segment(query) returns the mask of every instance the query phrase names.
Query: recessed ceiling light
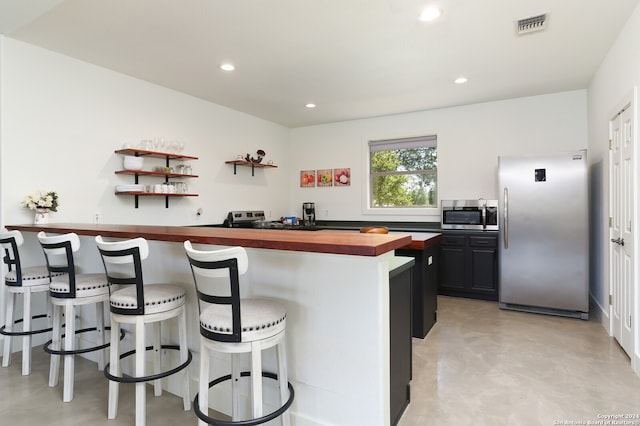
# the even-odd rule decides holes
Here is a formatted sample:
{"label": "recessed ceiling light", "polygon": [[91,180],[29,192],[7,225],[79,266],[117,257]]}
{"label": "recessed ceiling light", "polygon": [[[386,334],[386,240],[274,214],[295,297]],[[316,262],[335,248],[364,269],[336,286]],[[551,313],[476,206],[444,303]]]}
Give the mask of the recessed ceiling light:
{"label": "recessed ceiling light", "polygon": [[431,22],[437,19],[441,14],[440,10],[436,7],[434,5],[423,10],[418,19],[421,21],[426,22]]}
{"label": "recessed ceiling light", "polygon": [[311,109],[316,107],[316,104],[312,103],[308,103],[304,106],[307,108]]}
{"label": "recessed ceiling light", "polygon": [[224,70],[225,71],[231,71],[235,70],[235,66],[233,64],[227,63],[225,63],[220,65],[220,69]]}
{"label": "recessed ceiling light", "polygon": [[463,84],[467,82],[469,80],[465,77],[459,77],[454,80],[454,83],[459,84]]}

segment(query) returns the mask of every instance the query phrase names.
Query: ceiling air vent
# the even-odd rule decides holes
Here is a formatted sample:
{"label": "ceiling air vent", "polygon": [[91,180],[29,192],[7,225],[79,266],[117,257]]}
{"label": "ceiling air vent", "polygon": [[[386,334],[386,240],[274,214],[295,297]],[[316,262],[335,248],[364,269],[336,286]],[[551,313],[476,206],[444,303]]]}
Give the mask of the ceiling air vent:
{"label": "ceiling air vent", "polygon": [[535,16],[518,20],[518,35],[522,35],[530,33],[544,30],[547,17],[546,13],[541,15]]}

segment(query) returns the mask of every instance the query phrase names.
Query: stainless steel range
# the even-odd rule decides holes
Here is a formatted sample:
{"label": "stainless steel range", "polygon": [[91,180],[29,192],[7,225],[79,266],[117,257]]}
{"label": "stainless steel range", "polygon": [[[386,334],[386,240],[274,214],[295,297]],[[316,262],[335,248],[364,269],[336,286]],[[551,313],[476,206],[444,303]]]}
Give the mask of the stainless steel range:
{"label": "stainless steel range", "polygon": [[230,211],[223,223],[222,227],[241,228],[272,229],[297,230],[314,231],[319,229],[314,224],[303,224],[296,220],[296,218],[286,218],[285,222],[281,221],[267,221],[264,211],[260,210],[258,211]]}
{"label": "stainless steel range", "polygon": [[223,224],[224,226],[229,227],[236,227],[249,228],[253,227],[253,222],[258,221],[265,221],[265,215],[264,211],[230,211],[227,216]]}

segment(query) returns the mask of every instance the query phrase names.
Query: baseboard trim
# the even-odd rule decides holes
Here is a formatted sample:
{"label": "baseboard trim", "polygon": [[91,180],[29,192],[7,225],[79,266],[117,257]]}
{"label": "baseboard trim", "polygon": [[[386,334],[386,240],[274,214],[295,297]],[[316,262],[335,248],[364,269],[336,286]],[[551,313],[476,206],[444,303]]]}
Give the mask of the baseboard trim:
{"label": "baseboard trim", "polygon": [[590,312],[594,320],[598,321],[602,325],[609,336],[611,336],[611,324],[609,311],[609,307],[605,308],[595,299],[591,293],[589,294],[590,304]]}

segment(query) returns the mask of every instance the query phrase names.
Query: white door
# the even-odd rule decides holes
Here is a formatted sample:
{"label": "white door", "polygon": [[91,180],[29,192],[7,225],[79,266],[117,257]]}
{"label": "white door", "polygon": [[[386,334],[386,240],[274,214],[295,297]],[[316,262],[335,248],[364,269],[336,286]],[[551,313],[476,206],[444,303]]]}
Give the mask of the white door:
{"label": "white door", "polygon": [[610,214],[611,219],[610,236],[610,280],[612,299],[612,333],[622,347],[630,356],[633,352],[633,323],[632,318],[634,273],[633,254],[634,250],[633,243],[632,225],[634,193],[634,158],[633,154],[634,144],[633,104],[629,103],[611,122],[611,139]]}

